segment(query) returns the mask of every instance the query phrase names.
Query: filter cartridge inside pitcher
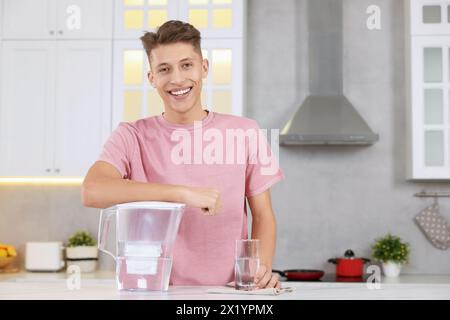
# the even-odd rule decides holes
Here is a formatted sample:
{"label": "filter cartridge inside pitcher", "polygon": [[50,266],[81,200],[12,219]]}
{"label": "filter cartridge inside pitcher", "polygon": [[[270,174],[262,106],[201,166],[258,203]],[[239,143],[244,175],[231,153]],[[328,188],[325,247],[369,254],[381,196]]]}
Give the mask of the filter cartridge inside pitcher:
{"label": "filter cartridge inside pitcher", "polygon": [[162,249],[160,243],[144,242],[119,242],[119,254],[117,258],[116,265],[117,282],[119,290],[153,290],[164,291],[168,290],[170,274],[172,265],[172,258],[162,257]]}

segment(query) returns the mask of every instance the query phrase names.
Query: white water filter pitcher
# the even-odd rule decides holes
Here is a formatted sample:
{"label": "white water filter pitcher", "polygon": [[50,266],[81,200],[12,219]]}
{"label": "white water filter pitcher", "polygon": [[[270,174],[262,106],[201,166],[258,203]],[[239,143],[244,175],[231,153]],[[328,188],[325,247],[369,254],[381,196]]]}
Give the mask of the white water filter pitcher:
{"label": "white water filter pitcher", "polygon": [[[181,219],[185,208],[185,204],[164,202],[130,202],[116,205],[101,211],[98,236],[98,249],[110,255],[115,259],[116,267],[116,282],[119,290],[151,290],[164,291],[168,289],[173,257],[173,249]],[[115,254],[107,250],[107,241],[111,234],[110,229],[111,221],[115,221]]]}

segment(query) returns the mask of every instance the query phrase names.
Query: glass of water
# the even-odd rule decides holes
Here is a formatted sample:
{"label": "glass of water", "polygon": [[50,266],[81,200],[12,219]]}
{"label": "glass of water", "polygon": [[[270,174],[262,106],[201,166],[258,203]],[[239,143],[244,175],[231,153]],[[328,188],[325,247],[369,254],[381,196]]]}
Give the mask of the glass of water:
{"label": "glass of water", "polygon": [[259,239],[246,239],[244,240],[236,240],[235,261],[235,288],[238,290],[245,290],[247,291],[256,289],[256,285],[254,282],[255,276],[259,267],[260,263],[259,251],[260,249],[260,243]]}

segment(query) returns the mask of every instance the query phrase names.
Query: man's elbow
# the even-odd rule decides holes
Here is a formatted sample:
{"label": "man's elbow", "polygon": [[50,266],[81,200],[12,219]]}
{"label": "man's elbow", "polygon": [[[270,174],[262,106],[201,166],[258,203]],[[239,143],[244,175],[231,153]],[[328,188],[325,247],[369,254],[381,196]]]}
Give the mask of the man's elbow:
{"label": "man's elbow", "polygon": [[103,209],[104,207],[96,195],[97,194],[96,190],[97,188],[95,183],[91,182],[84,181],[81,187],[81,200],[82,204],[86,207]]}

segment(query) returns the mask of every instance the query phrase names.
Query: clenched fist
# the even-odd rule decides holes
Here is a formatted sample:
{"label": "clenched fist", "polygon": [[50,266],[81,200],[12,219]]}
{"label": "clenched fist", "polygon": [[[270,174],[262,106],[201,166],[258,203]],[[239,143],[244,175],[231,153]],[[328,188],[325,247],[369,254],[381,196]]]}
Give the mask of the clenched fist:
{"label": "clenched fist", "polygon": [[201,208],[204,215],[214,215],[218,213],[221,207],[220,194],[218,190],[213,188],[191,187],[186,187],[184,190],[184,202],[189,206]]}

